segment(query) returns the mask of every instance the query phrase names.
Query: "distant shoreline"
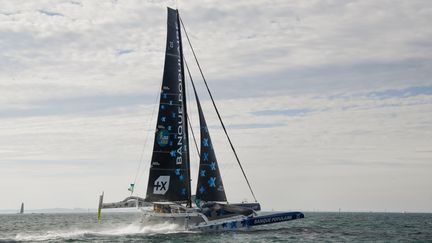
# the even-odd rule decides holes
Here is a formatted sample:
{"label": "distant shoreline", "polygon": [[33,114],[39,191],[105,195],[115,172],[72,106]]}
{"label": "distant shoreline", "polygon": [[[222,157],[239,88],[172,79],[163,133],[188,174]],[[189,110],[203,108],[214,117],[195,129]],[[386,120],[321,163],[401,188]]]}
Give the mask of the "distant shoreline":
{"label": "distant shoreline", "polygon": [[[66,208],[53,208],[51,209],[32,209],[26,210],[24,214],[57,214],[90,213],[97,213],[97,208],[91,208],[87,209],[81,208],[70,209]],[[313,211],[303,210],[301,211],[307,214],[308,213],[339,213],[343,214],[350,213],[368,213],[387,214],[385,213],[392,214],[432,214],[432,212],[412,211],[339,211],[321,211],[317,210]],[[131,208],[129,209],[113,209],[104,211],[104,213],[132,212],[136,212],[136,208]],[[18,210],[0,210],[0,214],[18,214]],[[263,210],[263,212],[269,212],[272,210]],[[277,209],[273,211],[278,211]]]}

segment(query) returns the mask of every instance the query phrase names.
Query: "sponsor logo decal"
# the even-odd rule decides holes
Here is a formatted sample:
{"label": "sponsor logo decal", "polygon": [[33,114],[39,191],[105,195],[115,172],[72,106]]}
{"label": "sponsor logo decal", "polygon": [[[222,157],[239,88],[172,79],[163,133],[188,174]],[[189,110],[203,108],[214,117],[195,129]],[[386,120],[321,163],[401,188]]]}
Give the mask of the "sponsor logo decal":
{"label": "sponsor logo decal", "polygon": [[292,219],[292,217],[291,215],[288,215],[284,216],[280,216],[270,217],[255,219],[253,222],[254,225],[265,224],[278,222],[290,220]]}
{"label": "sponsor logo decal", "polygon": [[154,181],[153,194],[165,195],[164,194],[168,191],[169,187],[170,176],[160,176]]}
{"label": "sponsor logo decal", "polygon": [[157,135],[157,143],[162,147],[166,146],[169,142],[169,132],[167,130],[163,129],[164,130],[159,131]]}

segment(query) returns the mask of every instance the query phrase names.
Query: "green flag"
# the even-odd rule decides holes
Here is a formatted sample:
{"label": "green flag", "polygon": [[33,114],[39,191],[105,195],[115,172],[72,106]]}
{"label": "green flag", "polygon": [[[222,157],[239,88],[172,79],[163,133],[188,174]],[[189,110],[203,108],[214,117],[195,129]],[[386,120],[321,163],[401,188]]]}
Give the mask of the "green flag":
{"label": "green flag", "polygon": [[135,184],[130,184],[129,189],[128,187],[128,191],[133,192],[134,190],[134,188]]}

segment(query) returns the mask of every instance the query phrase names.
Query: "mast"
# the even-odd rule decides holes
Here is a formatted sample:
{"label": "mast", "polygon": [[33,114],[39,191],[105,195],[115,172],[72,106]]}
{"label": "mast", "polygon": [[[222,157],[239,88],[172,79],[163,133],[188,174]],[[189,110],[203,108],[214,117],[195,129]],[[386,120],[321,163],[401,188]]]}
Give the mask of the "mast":
{"label": "mast", "polygon": [[184,120],[185,134],[184,132],[185,140],[185,146],[184,144],[187,162],[186,165],[186,171],[189,179],[187,180],[188,184],[188,201],[187,205],[192,208],[191,195],[191,187],[190,166],[189,141],[188,123],[187,104],[186,88],[184,72],[184,63],[183,50],[181,34],[181,29],[179,13],[178,9],[176,10],[177,14],[177,19],[178,33],[179,45],[181,64],[181,71],[183,91],[183,96]]}

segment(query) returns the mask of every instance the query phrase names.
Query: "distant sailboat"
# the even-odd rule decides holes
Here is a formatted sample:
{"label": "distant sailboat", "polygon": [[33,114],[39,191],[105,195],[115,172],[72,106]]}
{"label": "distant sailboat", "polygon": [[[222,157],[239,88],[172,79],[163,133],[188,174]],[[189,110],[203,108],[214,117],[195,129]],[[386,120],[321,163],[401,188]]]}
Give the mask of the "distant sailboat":
{"label": "distant sailboat", "polygon": [[[164,68],[153,150],[147,188],[146,198],[131,196],[119,202],[111,203],[103,203],[103,193],[99,200],[98,217],[99,221],[101,209],[110,208],[117,208],[138,207],[143,213],[143,217],[148,222],[172,222],[183,226],[187,230],[211,231],[245,229],[258,225],[274,223],[302,218],[304,214],[300,212],[287,212],[259,214],[260,205],[256,200],[252,203],[228,203],[221,175],[209,131],[193,80],[183,56],[183,51],[181,35],[181,23],[178,10],[168,8],[167,37]],[[198,110],[200,129],[200,149],[198,153],[200,158],[196,195],[191,194],[189,137],[188,116],[186,97],[185,67],[190,78]],[[204,77],[202,76],[223,128],[253,197],[255,198],[248,180],[235,151],[218,111]],[[135,184],[131,184],[130,189],[131,193]],[[195,59],[199,67],[196,57],[194,52]],[[191,203],[195,201],[195,206]]]}
{"label": "distant sailboat", "polygon": [[21,207],[19,213],[19,214],[23,214],[24,212],[24,204],[22,201]]}

